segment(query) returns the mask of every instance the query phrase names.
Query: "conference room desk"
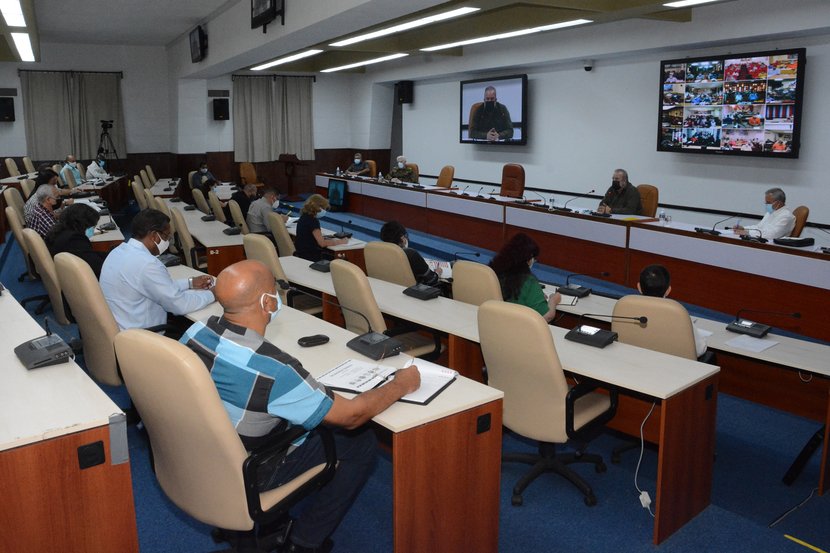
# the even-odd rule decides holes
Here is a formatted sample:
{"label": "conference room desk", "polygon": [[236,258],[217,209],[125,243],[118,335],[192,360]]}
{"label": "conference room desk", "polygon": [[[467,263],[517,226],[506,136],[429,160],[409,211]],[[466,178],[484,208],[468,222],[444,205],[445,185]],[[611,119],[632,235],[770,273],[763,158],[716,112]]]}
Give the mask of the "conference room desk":
{"label": "conference room desk", "polygon": [[[498,540],[502,426],[502,392],[461,376],[426,406],[398,402],[372,419],[390,437],[392,460],[393,550],[398,553],[455,553],[461,551],[492,553],[498,552]],[[289,307],[284,307],[266,330],[267,339],[300,361],[313,376],[318,376],[347,359],[371,360],[344,346],[355,334]],[[304,349],[296,343],[300,337],[318,333],[330,336],[329,344]],[[194,321],[221,314],[221,308],[216,303],[188,316]],[[406,354],[383,360],[384,364],[401,367],[410,359]],[[170,269],[173,278],[182,278],[195,273],[184,266]]]}
{"label": "conference room desk", "polygon": [[159,197],[163,198],[174,197],[176,194],[176,190],[180,179],[167,178],[157,179],[155,184],[150,189],[154,197]]}
{"label": "conference room desk", "polygon": [[[718,379],[718,367],[704,364],[616,342],[602,350],[564,340],[565,329],[550,327],[563,367],[572,374],[606,383],[621,390],[623,394],[617,416],[608,426],[635,436],[639,435],[639,426],[652,404],[656,403],[655,412],[650,419],[648,439],[658,445],[658,466],[654,537],[654,543],[659,544],[710,504]],[[465,355],[450,353],[450,366],[463,374],[480,374],[482,366],[477,323],[477,306],[444,299],[421,301],[400,294],[403,287],[370,278],[370,284],[381,311],[448,332],[458,340]],[[290,258],[280,258],[285,273],[292,282],[329,294],[334,293],[330,275],[308,269],[308,262],[299,263]],[[469,354],[474,347],[478,357]]]}
{"label": "conference room desk", "polygon": [[[771,333],[761,340],[767,344],[776,343],[771,347],[758,353],[729,343],[740,335],[726,330],[726,323],[700,317],[693,317],[696,327],[708,334],[706,338],[707,347],[717,354],[717,362],[721,369],[719,387],[722,392],[821,422],[830,428],[830,346],[823,344]],[[561,305],[558,310],[570,315],[556,322],[567,329],[575,326],[579,316],[587,313],[612,314],[616,299],[593,294],[579,300],[575,306]],[[830,489],[830,444],[825,438],[823,445],[819,481],[819,494]],[[610,328],[607,319],[596,318],[595,325]],[[548,286],[545,291],[552,291],[554,287]]]}
{"label": "conference room desk", "polygon": [[225,224],[218,221],[202,221],[201,218],[206,215],[198,210],[183,210],[187,203],[181,202],[171,202],[170,199],[165,199],[169,209],[177,209],[181,213],[192,236],[205,247],[207,254],[207,273],[216,276],[226,267],[245,258],[242,235],[226,235],[223,231],[229,227]]}
{"label": "conference room desk", "polygon": [[127,181],[126,177],[116,177],[112,176],[102,181],[89,181],[75,187],[77,190],[94,192],[108,203],[107,205],[111,212],[119,211],[126,207],[129,199]]}
{"label": "conference room desk", "polygon": [[0,185],[17,185],[16,188],[20,188],[19,184],[22,180],[29,179],[34,180],[38,176],[37,172],[32,173],[22,174],[18,176],[12,176],[0,179]]}
{"label": "conference room desk", "polygon": [[[75,362],[70,362],[27,371],[14,354],[13,348],[23,342],[44,335],[44,331],[7,291],[0,298],[0,336],[4,337],[0,353],[0,476],[3,490],[0,505],[0,550],[11,553],[58,551],[65,553],[82,553],[139,552],[124,413],[101,390]],[[100,453],[100,458],[85,456],[92,463],[82,469],[79,460],[83,449]]]}

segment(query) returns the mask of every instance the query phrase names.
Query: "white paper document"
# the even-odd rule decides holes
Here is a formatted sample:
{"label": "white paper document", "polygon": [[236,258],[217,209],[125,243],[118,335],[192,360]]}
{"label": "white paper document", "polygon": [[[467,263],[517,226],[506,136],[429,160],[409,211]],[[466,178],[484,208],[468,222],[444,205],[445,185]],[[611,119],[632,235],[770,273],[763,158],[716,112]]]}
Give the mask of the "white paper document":
{"label": "white paper document", "polygon": [[746,350],[751,352],[758,353],[777,345],[780,342],[766,338],[757,338],[747,335],[741,335],[725,342],[728,345],[737,348]]}
{"label": "white paper document", "polygon": [[452,267],[450,262],[431,259],[425,259],[426,262],[431,270],[439,274],[439,277],[443,279],[448,279],[452,278]]}

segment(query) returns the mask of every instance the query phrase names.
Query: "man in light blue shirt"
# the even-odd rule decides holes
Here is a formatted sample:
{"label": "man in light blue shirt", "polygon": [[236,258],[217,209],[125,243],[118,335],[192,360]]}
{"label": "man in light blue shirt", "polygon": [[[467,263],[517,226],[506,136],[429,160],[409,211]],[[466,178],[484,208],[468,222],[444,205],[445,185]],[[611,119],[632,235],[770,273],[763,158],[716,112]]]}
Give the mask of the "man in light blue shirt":
{"label": "man in light blue shirt", "polygon": [[202,308],[214,301],[214,295],[210,289],[214,279],[207,275],[186,279],[172,280],[165,266],[156,258],[167,249],[172,232],[169,217],[157,210],[147,208],[134,217],[132,224],[132,239],[120,245],[109,253],[101,269],[100,284],[105,298],[120,329],[145,328],[166,324],[168,313],[183,315]]}
{"label": "man in light blue shirt", "polygon": [[[79,168],[78,168],[75,156],[70,154],[65,157],[65,164],[61,171],[60,175],[64,185],[72,187],[80,185],[83,181]],[[71,174],[71,178],[73,182],[70,183],[70,177],[67,176],[67,172]]]}

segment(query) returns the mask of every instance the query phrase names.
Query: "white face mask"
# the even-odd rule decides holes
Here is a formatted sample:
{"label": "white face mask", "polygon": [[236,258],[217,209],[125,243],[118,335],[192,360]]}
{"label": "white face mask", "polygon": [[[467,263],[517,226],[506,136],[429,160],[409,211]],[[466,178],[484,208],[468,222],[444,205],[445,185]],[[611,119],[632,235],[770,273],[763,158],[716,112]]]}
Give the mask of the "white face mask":
{"label": "white face mask", "polygon": [[405,166],[406,165],[402,162],[398,162],[398,168],[403,169]]}
{"label": "white face mask", "polygon": [[279,312],[282,308],[282,302],[281,298],[278,294],[276,295],[267,293],[263,293],[260,299],[260,303],[263,310],[267,311],[265,304],[265,298],[268,297],[274,298],[277,302],[277,307],[275,311],[269,313],[270,317],[269,322],[272,322],[276,317]]}
{"label": "white face mask", "polygon": [[208,169],[206,168],[201,168],[200,171],[202,174],[206,174],[208,171]]}
{"label": "white face mask", "polygon": [[402,240],[401,247],[403,248],[407,248],[409,243],[408,240],[408,238],[404,237]]}
{"label": "white face mask", "polygon": [[169,245],[169,241],[167,240],[162,239],[160,234],[159,233],[159,237],[160,241],[156,244],[159,252],[158,255],[162,254],[168,249]]}
{"label": "white face mask", "polygon": [[327,210],[323,209],[317,214],[317,218],[322,218],[327,214]]}
{"label": "white face mask", "polygon": [[361,159],[359,158],[354,158],[354,165],[360,165],[361,161]]}

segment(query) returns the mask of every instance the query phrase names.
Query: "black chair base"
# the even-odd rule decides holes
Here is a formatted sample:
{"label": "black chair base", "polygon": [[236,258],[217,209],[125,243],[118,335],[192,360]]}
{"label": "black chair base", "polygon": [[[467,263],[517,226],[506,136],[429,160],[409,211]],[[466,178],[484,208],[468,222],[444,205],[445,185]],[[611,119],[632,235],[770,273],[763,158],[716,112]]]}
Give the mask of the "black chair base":
{"label": "black chair base", "polygon": [[561,475],[574,485],[584,495],[584,503],[588,506],[596,506],[597,500],[590,486],[577,474],[566,466],[575,463],[591,463],[595,465],[595,472],[600,473],[606,472],[607,468],[600,455],[585,453],[580,451],[556,455],[554,444],[542,443],[539,447],[539,454],[523,454],[517,453],[505,454],[501,462],[517,462],[534,465],[530,471],[523,476],[514,486],[512,500],[512,505],[520,507],[523,503],[522,493],[536,478],[545,473],[551,472]]}
{"label": "black chair base", "polygon": [[807,442],[782,479],[783,483],[788,486],[792,485],[801,473],[810,458],[821,445],[823,441],[826,427],[822,426]]}
{"label": "black chair base", "polygon": [[211,537],[215,543],[227,542],[231,547],[230,551],[238,553],[263,553],[280,550],[286,544],[293,522],[288,513],[284,513],[276,520],[267,524],[259,525],[250,531],[237,531],[215,528],[211,533]]}
{"label": "black chair base", "polygon": [[21,300],[20,304],[25,307],[26,304],[34,301],[38,301],[40,302],[35,309],[35,313],[39,315],[43,313],[50,304],[50,300],[48,295],[37,295],[39,296],[34,296]]}
{"label": "black chair base", "polygon": [[641,444],[640,441],[632,440],[626,443],[614,448],[611,455],[611,462],[614,464],[619,464],[621,460],[621,455],[626,452],[631,450],[640,448]]}

